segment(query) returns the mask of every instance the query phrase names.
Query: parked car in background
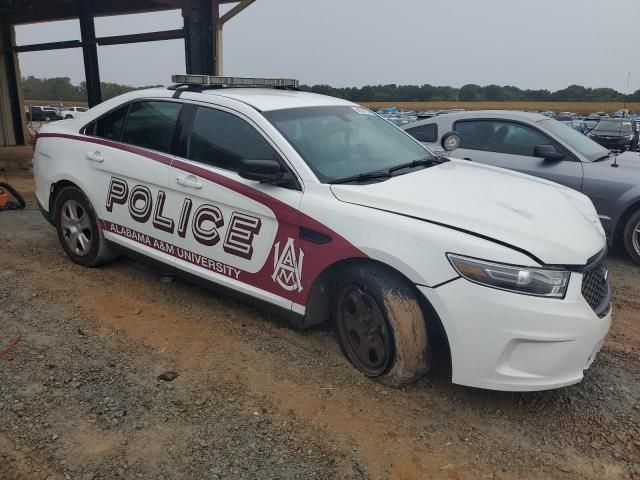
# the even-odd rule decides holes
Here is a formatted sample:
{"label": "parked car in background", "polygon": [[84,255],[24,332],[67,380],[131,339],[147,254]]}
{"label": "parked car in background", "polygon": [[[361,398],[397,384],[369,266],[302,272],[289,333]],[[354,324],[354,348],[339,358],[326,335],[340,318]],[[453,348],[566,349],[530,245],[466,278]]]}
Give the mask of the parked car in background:
{"label": "parked car in background", "polygon": [[590,119],[596,119],[609,118],[609,115],[603,111],[597,111],[599,112],[594,112],[587,117]]}
{"label": "parked car in background", "polygon": [[74,118],[79,115],[88,111],[88,108],[84,107],[68,107],[68,108],[64,110],[61,112],[61,116],[65,119]]}
{"label": "parked car in background", "polygon": [[599,119],[596,119],[588,118],[584,120],[583,121],[584,129],[582,133],[586,135],[587,134],[595,128],[599,121]]}
{"label": "parked car in background", "polygon": [[30,106],[26,113],[26,117],[28,121],[41,121],[48,122],[54,120],[59,120],[63,118],[55,109],[47,107],[39,106]]}
{"label": "parked car in background", "polygon": [[556,120],[564,122],[569,122],[574,120],[575,116],[576,115],[570,112],[562,112],[557,115]]}
{"label": "parked car in background", "polygon": [[602,119],[589,134],[589,138],[593,140],[606,148],[614,150],[637,150],[638,146],[638,132],[635,122],[631,120],[618,118]]}
{"label": "parked car in background", "polygon": [[629,116],[629,109],[621,109],[617,111],[611,116],[614,118],[628,118]]}
{"label": "parked car in background", "polygon": [[461,138],[461,145],[451,155],[466,160],[511,169],[559,183],[584,193],[593,201],[607,236],[609,245],[620,239],[629,255],[640,264],[640,154],[633,152],[617,154],[561,123],[541,115],[514,111],[477,111],[460,114],[444,115],[405,126],[403,129],[428,146],[442,150],[442,141],[450,131],[457,132]]}

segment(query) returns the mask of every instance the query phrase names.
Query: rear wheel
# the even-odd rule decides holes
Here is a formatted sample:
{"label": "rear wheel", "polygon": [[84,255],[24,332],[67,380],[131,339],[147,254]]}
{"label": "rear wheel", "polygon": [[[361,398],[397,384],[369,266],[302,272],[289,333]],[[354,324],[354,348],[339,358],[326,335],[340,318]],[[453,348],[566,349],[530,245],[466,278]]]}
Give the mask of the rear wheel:
{"label": "rear wheel", "polygon": [[415,290],[399,275],[375,265],[352,266],[341,273],[334,308],[335,332],[342,350],[349,361],[364,374],[385,384],[396,387],[413,382],[428,370],[430,353],[425,320]]}
{"label": "rear wheel", "polygon": [[98,223],[97,216],[91,204],[84,194],[76,187],[70,186],[62,189],[56,197],[54,203],[55,223],[60,243],[71,260],[83,266],[92,267],[101,265],[114,257]]}
{"label": "rear wheel", "polygon": [[623,237],[625,248],[627,252],[635,262],[640,264],[640,210],[638,210],[628,220],[623,232]]}

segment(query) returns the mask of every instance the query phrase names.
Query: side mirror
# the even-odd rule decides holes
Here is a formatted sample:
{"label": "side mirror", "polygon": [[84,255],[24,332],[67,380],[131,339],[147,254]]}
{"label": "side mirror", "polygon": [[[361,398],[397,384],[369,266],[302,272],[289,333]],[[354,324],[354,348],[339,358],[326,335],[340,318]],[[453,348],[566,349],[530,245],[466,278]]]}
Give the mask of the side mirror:
{"label": "side mirror", "polygon": [[558,161],[564,159],[566,155],[562,152],[558,152],[553,145],[539,145],[534,148],[533,155],[535,157],[542,158],[545,160],[554,161]]}
{"label": "side mirror", "polygon": [[272,159],[266,160],[254,160],[242,159],[238,173],[241,177],[249,180],[267,183],[277,183],[283,179],[285,175],[285,173],[281,165],[278,161]]}
{"label": "side mirror", "polygon": [[458,133],[452,131],[443,135],[441,142],[442,147],[447,151],[450,152],[460,147],[462,139]]}

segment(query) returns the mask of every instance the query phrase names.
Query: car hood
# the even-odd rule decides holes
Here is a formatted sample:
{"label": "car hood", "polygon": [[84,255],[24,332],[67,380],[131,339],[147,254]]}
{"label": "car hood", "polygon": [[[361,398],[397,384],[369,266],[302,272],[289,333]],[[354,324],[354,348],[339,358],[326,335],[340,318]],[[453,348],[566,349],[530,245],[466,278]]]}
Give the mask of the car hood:
{"label": "car hood", "polygon": [[[612,169],[611,174],[626,176],[627,179],[635,183],[640,183],[640,153],[628,151],[616,155],[612,155],[607,159],[601,162],[592,162],[593,165],[600,166],[600,164],[611,166],[615,162],[618,166],[617,170]],[[639,175],[638,176],[628,177],[631,173]],[[583,164],[586,166],[591,164]],[[606,175],[603,179],[607,179]]]}
{"label": "car hood", "polygon": [[624,137],[634,134],[632,133],[628,133],[622,132],[621,134],[620,130],[592,130],[592,134],[596,136],[603,136],[620,137]]}
{"label": "car hood", "polygon": [[392,178],[383,182],[366,185],[331,185],[334,195],[341,201],[412,217],[473,233],[526,251],[548,265],[584,265],[593,256],[605,247],[605,236],[592,203],[586,196],[567,188],[550,182],[507,170],[455,160],[443,164]]}

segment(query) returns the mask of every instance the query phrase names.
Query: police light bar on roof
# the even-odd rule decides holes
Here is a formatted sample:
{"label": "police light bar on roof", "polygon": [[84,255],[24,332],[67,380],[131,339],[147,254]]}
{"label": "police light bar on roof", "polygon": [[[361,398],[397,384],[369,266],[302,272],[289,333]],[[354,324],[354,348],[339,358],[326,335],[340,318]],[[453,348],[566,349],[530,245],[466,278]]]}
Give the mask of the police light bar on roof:
{"label": "police light bar on roof", "polygon": [[299,81],[292,79],[262,78],[238,77],[227,77],[204,75],[196,75],[180,74],[172,76],[172,81],[177,84],[190,85],[230,87],[299,87]]}

